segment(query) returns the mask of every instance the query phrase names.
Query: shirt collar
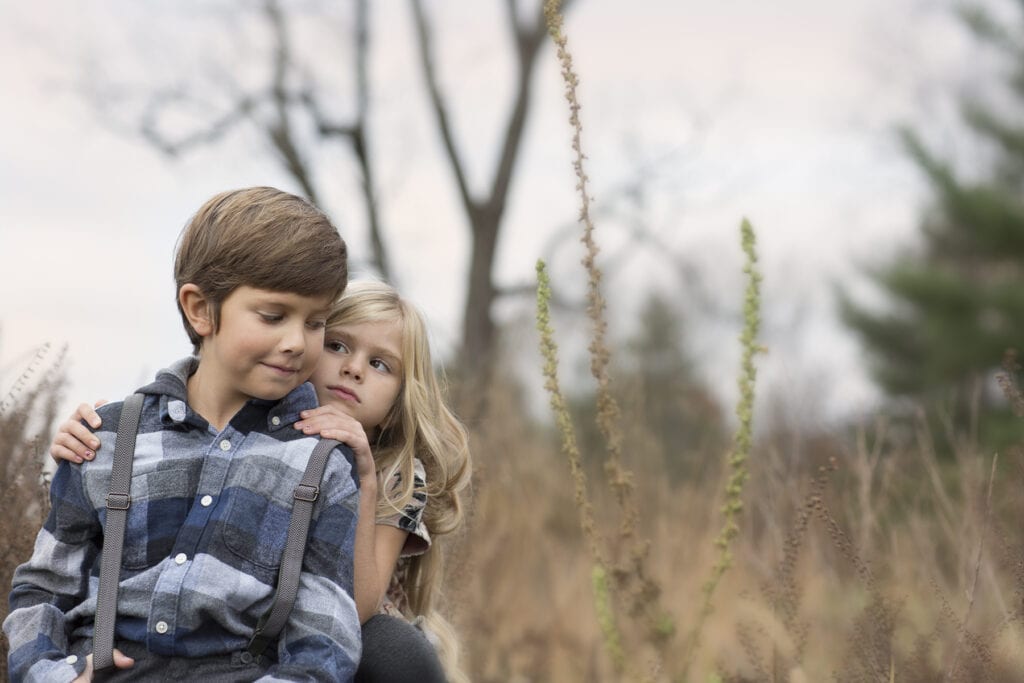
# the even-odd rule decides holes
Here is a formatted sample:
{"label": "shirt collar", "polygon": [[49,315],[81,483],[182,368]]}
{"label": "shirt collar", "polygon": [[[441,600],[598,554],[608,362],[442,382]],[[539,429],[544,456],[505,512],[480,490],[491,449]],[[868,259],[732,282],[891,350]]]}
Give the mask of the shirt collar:
{"label": "shirt collar", "polygon": [[[199,359],[195,356],[188,356],[159,371],[154,381],[138,390],[140,393],[160,395],[160,419],[165,424],[182,423],[199,421],[206,425],[204,421],[187,406],[187,379],[198,369]],[[250,399],[246,404],[246,408],[252,407],[265,411],[268,431],[275,431],[290,425],[299,420],[301,411],[311,409],[318,406],[315,390],[310,382],[304,382],[280,400]]]}

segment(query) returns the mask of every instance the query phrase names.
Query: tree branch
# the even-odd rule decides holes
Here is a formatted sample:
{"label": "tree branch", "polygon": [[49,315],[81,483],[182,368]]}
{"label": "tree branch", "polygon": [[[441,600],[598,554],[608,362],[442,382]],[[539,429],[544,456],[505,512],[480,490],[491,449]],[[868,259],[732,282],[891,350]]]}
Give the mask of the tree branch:
{"label": "tree branch", "polygon": [[433,60],[432,47],[433,40],[426,19],[421,0],[410,0],[417,34],[420,57],[431,103],[436,115],[445,150],[454,174],[460,196],[465,207],[471,215],[477,211],[478,205],[470,193],[463,164],[457,151],[446,106],[441,93]]}
{"label": "tree branch", "polygon": [[372,251],[375,266],[382,278],[397,285],[391,270],[380,223],[374,176],[366,135],[368,124],[369,96],[368,73],[369,31],[369,12],[367,0],[356,0],[356,26],[355,33],[356,55],[356,95],[357,111],[352,138],[354,152],[360,168]]}
{"label": "tree branch", "polygon": [[355,95],[356,107],[355,121],[345,124],[329,120],[320,106],[314,86],[307,87],[301,95],[300,100],[313,121],[320,138],[344,138],[350,145],[360,171],[361,182],[372,254],[371,265],[383,279],[398,285],[391,270],[380,218],[372,159],[368,144],[369,110],[369,94],[368,61],[370,33],[369,28],[369,8],[367,0],[357,0],[355,7],[356,17],[354,28],[355,57],[353,61],[355,71],[356,91]]}
{"label": "tree branch", "polygon": [[507,126],[501,153],[496,166],[488,202],[494,212],[500,215],[505,205],[515,166],[519,154],[521,140],[531,99],[530,82],[537,56],[546,36],[546,28],[543,18],[543,13],[539,9],[537,20],[532,28],[524,29],[517,19],[513,27],[519,67],[516,96]]}
{"label": "tree branch", "polygon": [[161,133],[159,123],[162,110],[169,104],[184,99],[180,94],[172,92],[157,93],[146,106],[141,116],[139,132],[144,139],[166,155],[174,157],[191,148],[218,141],[234,126],[251,115],[255,107],[255,98],[244,94],[227,113],[213,121],[204,129],[198,130],[173,140]]}
{"label": "tree branch", "polygon": [[308,199],[315,205],[320,205],[314,186],[311,172],[294,142],[291,131],[292,127],[289,111],[290,99],[287,89],[287,73],[291,62],[290,49],[284,17],[277,0],[265,0],[264,12],[270,24],[275,41],[273,76],[271,91],[271,97],[277,120],[267,123],[266,130],[267,134],[288,170],[300,185]]}

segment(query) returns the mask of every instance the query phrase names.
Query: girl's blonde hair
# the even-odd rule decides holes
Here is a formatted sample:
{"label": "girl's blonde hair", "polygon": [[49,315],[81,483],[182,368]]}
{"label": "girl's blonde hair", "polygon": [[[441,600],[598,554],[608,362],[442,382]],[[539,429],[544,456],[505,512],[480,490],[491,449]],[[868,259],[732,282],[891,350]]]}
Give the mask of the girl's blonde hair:
{"label": "girl's blonde hair", "polygon": [[[438,538],[459,529],[464,517],[461,493],[469,484],[471,465],[466,429],[447,406],[444,380],[432,363],[426,324],[420,312],[391,286],[378,281],[355,281],[350,283],[328,318],[327,326],[374,322],[399,321],[401,328],[401,359],[402,385],[396,401],[374,435],[369,435],[381,486],[377,510],[378,518],[391,516],[407,507],[414,495],[414,457],[422,462],[426,475],[426,504],[422,518],[432,539],[431,549],[411,558],[403,588],[414,616],[423,616],[434,639],[449,678],[454,683],[466,679],[458,665],[458,641],[453,630],[438,609],[443,571],[443,553]],[[400,486],[390,490],[383,484],[391,481],[396,471],[400,476]]]}

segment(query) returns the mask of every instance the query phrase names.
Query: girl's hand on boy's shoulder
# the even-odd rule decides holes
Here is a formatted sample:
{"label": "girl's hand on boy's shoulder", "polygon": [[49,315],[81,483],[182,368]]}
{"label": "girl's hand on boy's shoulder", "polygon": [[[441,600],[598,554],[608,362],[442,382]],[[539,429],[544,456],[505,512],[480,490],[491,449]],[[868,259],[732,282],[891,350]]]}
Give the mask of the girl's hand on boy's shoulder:
{"label": "girl's hand on boy's shoulder", "polygon": [[60,425],[50,446],[49,452],[54,461],[65,460],[81,464],[84,460],[91,460],[100,446],[100,440],[93,434],[91,430],[82,424],[83,420],[89,424],[93,429],[97,429],[102,425],[102,421],[95,409],[105,404],[106,400],[99,400],[92,406],[86,403],[81,403],[70,417]]}
{"label": "girl's hand on boy's shoulder", "polygon": [[357,420],[334,406],[328,405],[300,412],[301,419],[293,426],[307,434],[319,434],[322,438],[333,439],[348,445],[355,454],[357,473],[361,480],[376,482],[376,472],[372,454],[365,431]]}

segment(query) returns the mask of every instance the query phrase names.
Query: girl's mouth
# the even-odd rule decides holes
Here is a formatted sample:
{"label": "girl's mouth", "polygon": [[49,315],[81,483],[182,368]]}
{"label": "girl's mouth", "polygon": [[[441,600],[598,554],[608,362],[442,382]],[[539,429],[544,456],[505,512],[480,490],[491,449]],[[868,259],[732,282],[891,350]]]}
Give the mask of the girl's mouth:
{"label": "girl's mouth", "polygon": [[360,402],[358,395],[353,391],[344,387],[338,386],[329,386],[328,389],[332,394],[343,400],[358,403]]}

